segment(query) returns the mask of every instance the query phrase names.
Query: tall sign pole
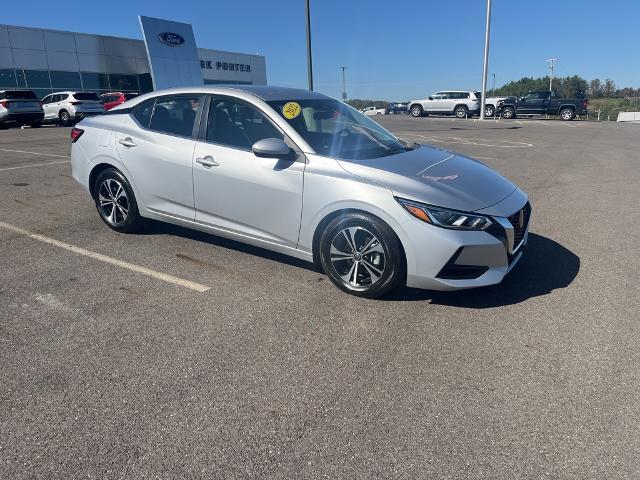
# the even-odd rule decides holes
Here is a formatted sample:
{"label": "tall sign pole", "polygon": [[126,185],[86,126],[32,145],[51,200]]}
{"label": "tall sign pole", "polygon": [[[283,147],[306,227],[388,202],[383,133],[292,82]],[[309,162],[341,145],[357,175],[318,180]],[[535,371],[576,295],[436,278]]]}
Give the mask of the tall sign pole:
{"label": "tall sign pole", "polygon": [[482,87],[481,100],[481,106],[480,119],[485,119],[486,90],[487,85],[488,65],[489,50],[490,34],[491,6],[492,0],[487,0],[486,20],[485,43],[484,52],[483,75]]}
{"label": "tall sign pole", "polygon": [[342,71],[343,89],[342,98],[344,102],[346,102],[347,96],[346,89],[345,72],[346,66],[341,66]]}
{"label": "tall sign pole", "polygon": [[311,31],[310,8],[310,0],[305,0],[306,24],[307,57],[308,81],[308,89],[313,92],[313,76],[312,61],[311,38]]}

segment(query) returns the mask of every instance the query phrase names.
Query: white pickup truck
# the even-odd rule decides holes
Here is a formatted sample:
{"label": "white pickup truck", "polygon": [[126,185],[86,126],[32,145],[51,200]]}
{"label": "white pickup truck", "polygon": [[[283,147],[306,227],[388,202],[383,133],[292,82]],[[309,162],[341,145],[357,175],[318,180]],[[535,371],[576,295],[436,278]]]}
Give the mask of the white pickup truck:
{"label": "white pickup truck", "polygon": [[382,115],[386,114],[386,109],[382,108],[377,108],[373,106],[369,106],[361,110],[361,113],[368,116],[377,115]]}

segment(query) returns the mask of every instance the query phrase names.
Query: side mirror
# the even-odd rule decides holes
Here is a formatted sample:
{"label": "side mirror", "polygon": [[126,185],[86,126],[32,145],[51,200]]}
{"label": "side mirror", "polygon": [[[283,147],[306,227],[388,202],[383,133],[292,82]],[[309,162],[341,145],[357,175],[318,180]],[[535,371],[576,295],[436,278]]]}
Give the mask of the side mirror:
{"label": "side mirror", "polygon": [[428,99],[429,100],[431,100],[432,102],[433,98],[434,97],[429,96]]}
{"label": "side mirror", "polygon": [[273,138],[261,139],[252,145],[252,152],[259,157],[282,158],[289,156],[292,150],[282,139]]}

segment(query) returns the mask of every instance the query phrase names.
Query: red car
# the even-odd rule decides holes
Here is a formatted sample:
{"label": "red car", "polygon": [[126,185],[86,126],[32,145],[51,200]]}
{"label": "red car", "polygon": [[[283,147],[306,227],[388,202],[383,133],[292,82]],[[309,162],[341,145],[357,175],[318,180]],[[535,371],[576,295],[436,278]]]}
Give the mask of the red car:
{"label": "red car", "polygon": [[114,92],[110,93],[106,93],[99,96],[104,105],[105,111],[109,110],[139,95],[138,93],[131,93]]}

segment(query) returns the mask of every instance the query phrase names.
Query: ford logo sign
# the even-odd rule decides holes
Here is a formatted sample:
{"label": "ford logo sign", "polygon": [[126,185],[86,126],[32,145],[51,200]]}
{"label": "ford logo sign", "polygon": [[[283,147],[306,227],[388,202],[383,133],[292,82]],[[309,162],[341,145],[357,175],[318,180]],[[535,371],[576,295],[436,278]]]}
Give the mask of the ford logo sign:
{"label": "ford logo sign", "polygon": [[166,45],[174,47],[183,44],[185,40],[181,35],[175,33],[167,32],[163,32],[158,35],[159,40]]}

